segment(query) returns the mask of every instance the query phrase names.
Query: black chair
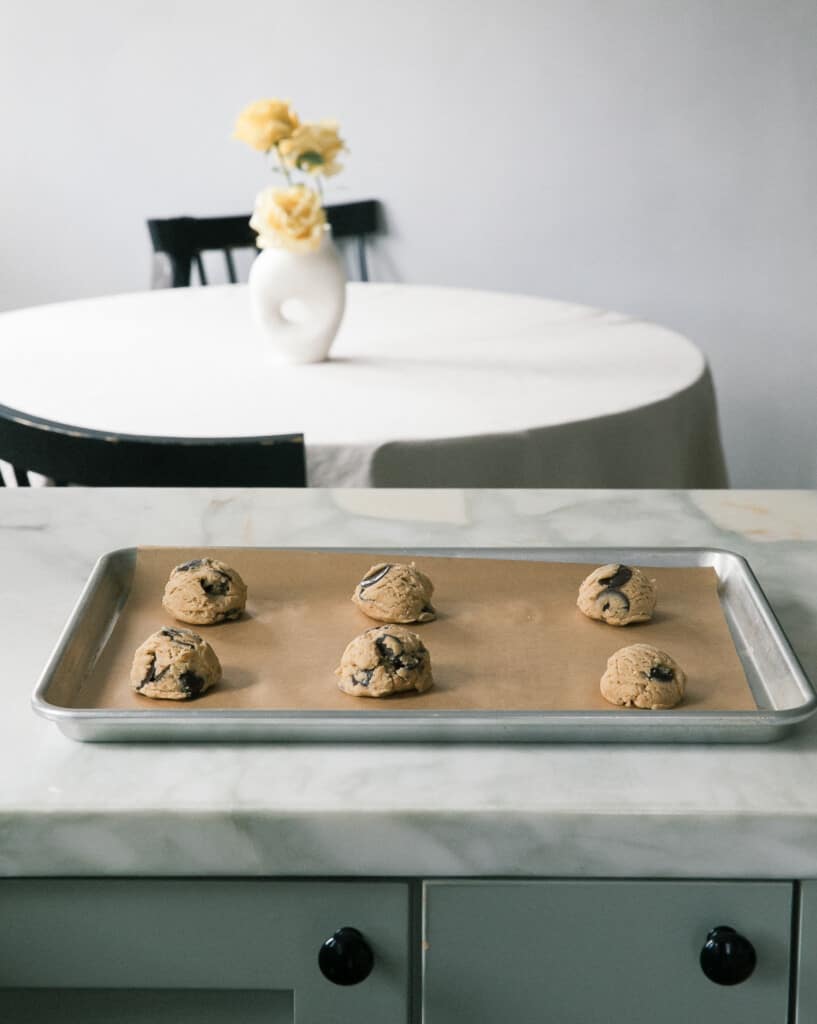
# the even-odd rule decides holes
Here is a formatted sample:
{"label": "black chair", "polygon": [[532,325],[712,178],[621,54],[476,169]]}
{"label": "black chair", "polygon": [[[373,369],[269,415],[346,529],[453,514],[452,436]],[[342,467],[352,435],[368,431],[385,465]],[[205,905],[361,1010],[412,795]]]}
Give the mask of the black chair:
{"label": "black chair", "polygon": [[[172,270],[172,288],[190,286],[192,265],[196,265],[201,284],[206,285],[208,281],[201,256],[202,252],[221,250],[225,256],[229,282],[236,283],[237,277],[232,250],[256,247],[256,233],[249,225],[250,215],[208,218],[183,217],[167,219],[151,219],[147,221],[154,252],[166,254],[169,258]],[[377,232],[380,222],[380,204],[375,199],[344,204],[332,205],[325,208],[334,239],[352,239],[356,241],[360,277],[361,281],[368,281],[368,269],[366,255],[366,239]]]}
{"label": "black chair", "polygon": [[0,405],[0,458],[12,465],[18,486],[28,486],[27,469],[57,481],[86,486],[139,487],[305,487],[306,481],[303,434],[242,438],[168,438],[106,433],[78,428],[32,416]]}

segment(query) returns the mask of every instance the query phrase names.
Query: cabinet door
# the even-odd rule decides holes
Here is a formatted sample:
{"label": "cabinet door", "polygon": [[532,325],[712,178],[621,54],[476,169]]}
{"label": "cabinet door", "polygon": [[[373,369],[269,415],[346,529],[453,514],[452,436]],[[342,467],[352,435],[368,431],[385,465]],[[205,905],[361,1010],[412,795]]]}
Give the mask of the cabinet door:
{"label": "cabinet door", "polygon": [[808,881],[801,884],[801,904],[797,1009],[796,1024],[817,1024],[817,881]]}
{"label": "cabinet door", "polygon": [[[0,1020],[5,1024],[61,1023],[174,1024],[236,1024],[343,1024],[363,1021],[406,1022],[408,1011],[408,890],[404,884],[241,881],[117,880],[41,880],[0,880]],[[338,929],[350,926],[361,932],[375,956],[371,974],[357,985],[337,985],[325,979],[318,967],[318,950]]]}
{"label": "cabinet door", "polygon": [[[784,1024],[787,1020],[792,887],[789,883],[605,882],[439,882],[425,884],[423,919],[423,1024],[494,1024],[505,1021],[514,1024],[677,1024],[715,1020],[722,1024]],[[698,958],[711,929],[729,925],[752,942],[758,963],[748,980],[730,987],[714,983],[703,974]]]}

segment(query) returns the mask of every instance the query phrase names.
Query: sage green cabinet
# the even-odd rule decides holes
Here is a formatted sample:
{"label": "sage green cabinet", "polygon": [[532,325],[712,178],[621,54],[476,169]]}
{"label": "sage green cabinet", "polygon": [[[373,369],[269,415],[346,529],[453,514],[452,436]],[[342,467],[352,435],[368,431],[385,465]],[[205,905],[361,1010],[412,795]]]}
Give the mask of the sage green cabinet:
{"label": "sage green cabinet", "polygon": [[801,884],[801,894],[799,932],[800,937],[797,976],[798,982],[796,1024],[817,1024],[817,881],[809,881]]}
{"label": "sage green cabinet", "polygon": [[[425,883],[423,906],[423,1024],[494,1024],[505,1021],[514,1024],[618,1024],[687,1024],[691,1021],[716,1021],[720,1024],[785,1024],[788,1020],[792,885],[788,883],[637,881],[442,881]],[[710,929],[731,925],[754,945],[758,964],[748,981],[729,987],[713,983],[702,972],[698,959]]]}
{"label": "sage green cabinet", "polygon": [[[0,880],[0,1020],[5,1024],[37,1024],[59,1020],[60,1024],[188,1024],[261,1024],[360,1024],[364,1021],[405,1024],[408,1018],[409,918],[407,884],[384,882],[368,883],[274,882],[263,880],[29,880]],[[323,942],[346,925],[360,930],[373,950],[375,962],[371,975],[359,984],[341,987],[326,980],[318,968],[318,952]]]}
{"label": "sage green cabinet", "polygon": [[[422,934],[411,930],[410,885],[406,882],[223,880],[88,880],[0,880],[0,1022],[8,1024],[224,1024],[463,1024],[678,1024],[717,1020],[719,1024],[786,1024],[788,1020],[793,894],[792,883],[598,880],[430,881],[413,888]],[[746,982],[726,988],[706,979],[698,960],[710,929],[731,925],[754,945],[758,966]],[[358,928],[375,953],[372,973],[358,985],[338,986],[326,980],[316,963],[321,944],[341,927]],[[817,1024],[817,882],[802,885],[798,1024]],[[412,1000],[412,978],[421,972],[417,1001]]]}

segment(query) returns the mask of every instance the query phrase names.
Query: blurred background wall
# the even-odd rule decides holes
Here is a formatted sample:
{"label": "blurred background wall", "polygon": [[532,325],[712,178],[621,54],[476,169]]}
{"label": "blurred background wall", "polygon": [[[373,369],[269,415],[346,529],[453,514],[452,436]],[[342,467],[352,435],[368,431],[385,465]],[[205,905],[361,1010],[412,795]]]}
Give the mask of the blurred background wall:
{"label": "blurred background wall", "polygon": [[6,0],[0,32],[0,98],[3,134],[0,167],[0,309],[148,287],[152,271],[145,217],[242,213],[269,178],[263,157],[229,138],[235,116],[251,100],[272,95],[291,98],[303,119],[338,118],[351,152],[328,200],[377,197],[385,204],[389,232],[373,253],[374,279],[526,292],[623,311],[677,328],[702,347],[713,366],[732,485],[738,487],[812,487],[817,485],[817,4],[812,0],[507,0],[476,5],[470,0],[417,0],[406,6],[365,0],[283,3],[266,0],[71,0]]}

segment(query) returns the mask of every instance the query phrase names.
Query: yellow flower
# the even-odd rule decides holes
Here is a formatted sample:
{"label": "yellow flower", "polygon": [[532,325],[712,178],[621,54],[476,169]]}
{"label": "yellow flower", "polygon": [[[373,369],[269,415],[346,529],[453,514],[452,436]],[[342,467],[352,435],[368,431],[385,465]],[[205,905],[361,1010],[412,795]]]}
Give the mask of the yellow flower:
{"label": "yellow flower", "polygon": [[269,187],[258,193],[250,225],[258,234],[256,244],[261,249],[277,246],[293,251],[307,252],[317,250],[328,228],[325,213],[318,194],[308,187],[299,185],[290,187]]}
{"label": "yellow flower", "polygon": [[284,161],[290,168],[314,174],[320,174],[328,177],[339,172],[343,168],[335,161],[338,154],[347,147],[338,134],[338,124],[334,121],[325,120],[315,123],[304,123],[282,142],[279,148]]}
{"label": "yellow flower", "polygon": [[242,111],[236,122],[233,137],[246,143],[256,150],[267,152],[277,143],[289,137],[298,127],[300,122],[288,101],[276,99],[265,99],[251,104]]}

